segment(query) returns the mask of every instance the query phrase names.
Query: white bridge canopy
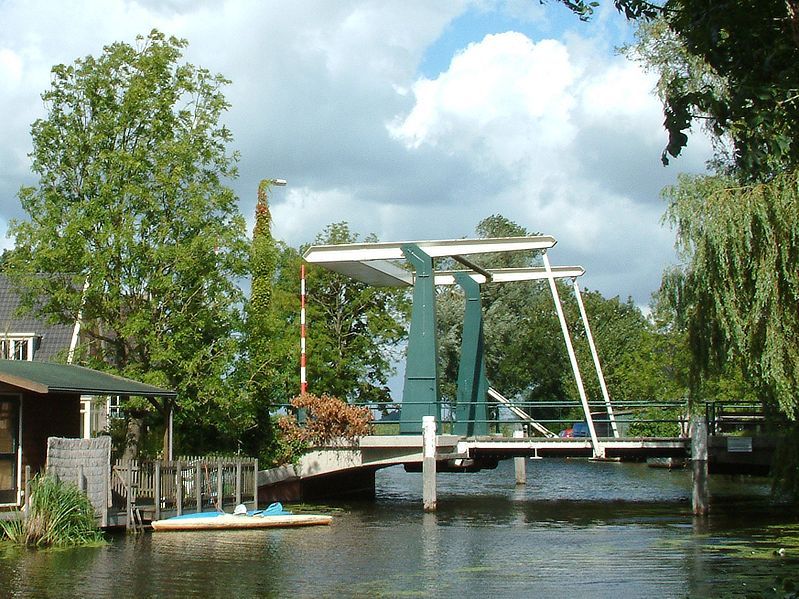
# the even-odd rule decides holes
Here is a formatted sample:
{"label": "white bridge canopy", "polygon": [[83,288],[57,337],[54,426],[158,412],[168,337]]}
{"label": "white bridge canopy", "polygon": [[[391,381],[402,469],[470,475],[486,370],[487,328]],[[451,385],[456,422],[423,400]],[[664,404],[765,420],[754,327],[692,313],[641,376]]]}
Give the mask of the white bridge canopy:
{"label": "white bridge canopy", "polygon": [[[414,282],[414,273],[402,267],[405,260],[403,247],[416,246],[432,258],[450,257],[464,265],[476,283],[484,283],[488,281],[501,282],[546,279],[551,276],[544,267],[497,269],[483,269],[464,257],[493,253],[536,250],[547,250],[557,243],[552,236],[529,236],[497,238],[360,243],[336,245],[320,245],[309,248],[303,256],[306,261],[374,286],[412,286]],[[553,267],[550,272],[557,278],[580,276],[585,272],[580,266],[568,267]],[[454,285],[454,271],[435,272],[435,285]]]}

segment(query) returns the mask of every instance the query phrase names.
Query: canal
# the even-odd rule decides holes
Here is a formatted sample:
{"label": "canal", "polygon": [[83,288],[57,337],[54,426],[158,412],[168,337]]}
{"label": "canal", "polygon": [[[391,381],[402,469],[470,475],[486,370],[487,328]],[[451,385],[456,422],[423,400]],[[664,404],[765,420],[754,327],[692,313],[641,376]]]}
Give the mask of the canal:
{"label": "canal", "polygon": [[653,469],[641,464],[598,463],[585,460],[529,460],[527,485],[515,487],[512,461],[502,462],[496,470],[474,474],[439,474],[437,514],[421,513],[421,475],[405,473],[401,467],[378,472],[377,500],[302,507],[335,515],[332,526],[305,529],[115,535],[106,547],[40,552],[0,549],[0,597],[400,597],[735,597],[783,596],[799,579],[799,519],[790,508],[772,503],[765,479],[711,477],[711,514],[706,520],[695,520],[690,513],[690,478],[688,472]]}

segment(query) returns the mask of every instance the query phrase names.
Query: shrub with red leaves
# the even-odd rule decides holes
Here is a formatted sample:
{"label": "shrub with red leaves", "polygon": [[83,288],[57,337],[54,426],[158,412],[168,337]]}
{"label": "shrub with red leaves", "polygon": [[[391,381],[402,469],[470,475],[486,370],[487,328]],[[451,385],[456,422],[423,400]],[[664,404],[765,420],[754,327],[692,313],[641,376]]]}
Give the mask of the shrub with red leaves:
{"label": "shrub with red leaves", "polygon": [[304,425],[300,425],[294,415],[285,416],[280,418],[278,425],[288,443],[295,446],[299,443],[308,446],[321,446],[330,445],[343,440],[350,443],[355,443],[359,437],[370,434],[372,430],[372,416],[369,408],[350,405],[335,397],[326,395],[303,394],[291,400],[293,408],[306,410],[306,419]]}

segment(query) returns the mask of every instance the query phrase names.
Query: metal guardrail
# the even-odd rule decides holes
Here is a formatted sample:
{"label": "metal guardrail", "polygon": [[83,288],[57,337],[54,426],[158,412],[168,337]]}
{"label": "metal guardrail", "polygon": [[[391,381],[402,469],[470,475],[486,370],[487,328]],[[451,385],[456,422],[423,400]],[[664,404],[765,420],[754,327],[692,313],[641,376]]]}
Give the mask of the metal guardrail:
{"label": "metal guardrail", "polygon": [[[523,425],[532,429],[542,428],[554,435],[584,419],[580,405],[574,401],[511,401],[509,406],[503,403],[491,401],[487,404],[490,410],[488,418],[468,421],[488,424],[495,427]],[[674,423],[679,431],[687,430],[687,405],[681,401],[619,401],[613,403],[616,422],[623,427]],[[366,402],[357,404],[371,409],[374,419],[372,423],[376,434],[399,425],[418,422],[401,418],[401,403]],[[612,423],[607,414],[604,402],[589,402],[593,420],[600,429],[611,428]],[[444,430],[455,425],[456,403],[444,400],[439,403],[442,414],[441,424]],[[421,402],[402,402],[414,405],[428,405]],[[521,412],[530,415],[528,419],[520,417]],[[288,411],[292,411],[291,406],[282,405]],[[613,436],[610,432],[599,436]],[[549,436],[539,430],[540,435]],[[548,417],[541,417],[543,411]]]}
{"label": "metal guardrail", "polygon": [[708,425],[708,435],[722,435],[726,433],[738,433],[745,431],[756,433],[760,432],[766,420],[763,404],[759,402],[738,402],[734,403],[708,402],[705,405],[706,418]]}
{"label": "metal guardrail", "polygon": [[[584,420],[580,406],[574,401],[512,401],[510,406],[500,402],[489,402],[488,406],[493,413],[487,419],[474,421],[497,427],[505,425],[522,425],[534,428],[545,427],[555,434],[576,422]],[[688,407],[685,401],[627,401],[613,401],[613,408],[618,425],[623,428],[675,424],[682,434],[687,434],[688,418]],[[762,402],[707,402],[705,406],[709,435],[717,435],[755,429],[759,430],[765,419]],[[401,403],[370,402],[357,404],[369,408],[375,417],[372,423],[377,435],[381,430],[417,421],[400,419]],[[594,422],[601,428],[611,426],[603,402],[589,402]],[[442,415],[443,428],[454,426],[456,403],[444,400],[440,404]],[[426,402],[404,402],[416,405],[426,405]],[[500,417],[500,408],[508,413],[506,417]],[[521,413],[529,414],[529,419],[520,418]],[[535,417],[543,413],[548,412],[547,417]],[[395,417],[384,418],[388,414],[395,414]],[[286,409],[291,410],[291,406],[285,405]]]}

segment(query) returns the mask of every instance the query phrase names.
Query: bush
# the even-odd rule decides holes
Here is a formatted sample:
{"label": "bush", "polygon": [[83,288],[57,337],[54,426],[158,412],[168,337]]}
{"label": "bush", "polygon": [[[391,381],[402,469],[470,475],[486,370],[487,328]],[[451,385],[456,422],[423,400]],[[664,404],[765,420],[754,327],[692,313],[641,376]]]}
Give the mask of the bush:
{"label": "bush", "polygon": [[15,544],[36,548],[77,546],[101,542],[103,537],[96,523],[94,510],[87,496],[74,485],[64,483],[51,476],[40,475],[31,480],[31,495],[28,510],[23,517],[10,521],[0,521],[0,535]]}
{"label": "bush", "polygon": [[337,398],[327,395],[317,396],[310,394],[304,394],[291,400],[291,405],[298,410],[306,410],[306,421],[301,426],[294,415],[283,416],[278,421],[278,426],[282,434],[279,445],[283,454],[277,458],[278,463],[287,463],[295,461],[311,447],[328,445],[339,442],[355,443],[358,437],[372,433],[372,415],[368,408],[349,405]]}
{"label": "bush", "polygon": [[680,426],[678,422],[680,415],[677,410],[668,408],[650,408],[636,414],[637,420],[629,423],[628,435],[634,437],[677,437],[680,433]]}

